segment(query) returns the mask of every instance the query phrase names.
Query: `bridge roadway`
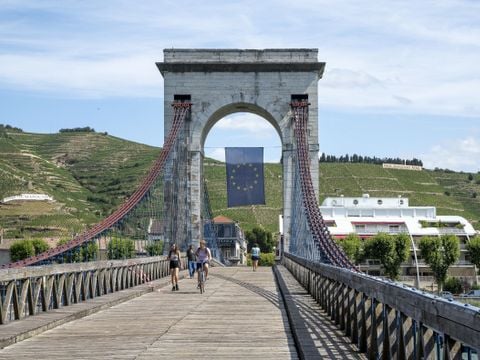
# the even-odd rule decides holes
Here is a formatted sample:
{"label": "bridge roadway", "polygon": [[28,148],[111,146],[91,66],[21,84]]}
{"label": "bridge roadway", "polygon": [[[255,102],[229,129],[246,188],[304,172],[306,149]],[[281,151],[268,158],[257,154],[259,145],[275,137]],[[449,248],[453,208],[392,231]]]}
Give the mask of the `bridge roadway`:
{"label": "bridge roadway", "polygon": [[[77,320],[64,324],[53,329],[0,350],[0,359],[177,359],[239,359],[248,358],[273,359],[299,359],[288,320],[284,302],[280,294],[271,268],[260,268],[256,273],[247,267],[217,268],[211,270],[211,275],[206,284],[206,293],[201,296],[196,288],[196,280],[186,279],[179,281],[180,291],[172,293],[170,285]],[[364,358],[319,310],[317,305],[285,268],[279,266],[279,272],[288,290],[285,300],[295,307],[290,313],[291,318],[298,328],[297,332],[303,343],[303,355],[307,358],[349,358]]]}

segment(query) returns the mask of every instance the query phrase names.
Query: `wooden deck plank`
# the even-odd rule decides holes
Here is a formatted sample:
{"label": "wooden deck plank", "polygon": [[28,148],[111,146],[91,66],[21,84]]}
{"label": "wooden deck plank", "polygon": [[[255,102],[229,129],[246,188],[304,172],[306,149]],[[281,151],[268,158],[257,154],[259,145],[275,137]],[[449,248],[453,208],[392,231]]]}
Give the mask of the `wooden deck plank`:
{"label": "wooden deck plank", "polygon": [[[214,268],[206,285],[206,293],[202,295],[196,290],[196,280],[186,279],[180,281],[180,291],[172,292],[168,286],[77,320],[62,325],[36,336],[0,350],[0,359],[137,359],[141,360],[156,359],[236,359],[255,358],[280,360],[298,358],[283,301],[280,295],[271,268],[260,268],[256,273],[245,267]],[[352,358],[359,357],[355,350],[327,318],[321,316],[321,312],[313,300],[282,267],[282,272],[291,291],[290,298],[300,310],[305,309],[308,313],[300,311],[295,322],[304,320],[307,331],[303,336],[310,336],[316,352],[307,351],[308,358]]]}
{"label": "wooden deck plank", "polygon": [[253,273],[248,268],[216,268],[211,271],[211,276],[206,285],[207,291],[201,296],[197,290],[195,280],[185,279],[180,282],[180,292],[173,292],[167,287],[45,332],[39,335],[8,347],[0,351],[0,358],[5,359],[106,359],[160,359],[164,358],[237,359],[256,356],[266,359],[296,359],[297,355],[282,304],[279,298],[271,269],[265,268]]}

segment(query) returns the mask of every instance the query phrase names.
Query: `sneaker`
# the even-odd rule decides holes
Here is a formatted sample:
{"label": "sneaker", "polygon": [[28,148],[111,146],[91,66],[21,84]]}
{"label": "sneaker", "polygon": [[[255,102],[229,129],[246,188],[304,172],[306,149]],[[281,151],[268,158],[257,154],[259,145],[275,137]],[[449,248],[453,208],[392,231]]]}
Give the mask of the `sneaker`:
{"label": "sneaker", "polygon": [[175,290],[178,291],[179,289],[178,284],[175,285]]}
{"label": "sneaker", "polygon": [[174,285],[172,288],[172,291],[175,291],[176,289]]}

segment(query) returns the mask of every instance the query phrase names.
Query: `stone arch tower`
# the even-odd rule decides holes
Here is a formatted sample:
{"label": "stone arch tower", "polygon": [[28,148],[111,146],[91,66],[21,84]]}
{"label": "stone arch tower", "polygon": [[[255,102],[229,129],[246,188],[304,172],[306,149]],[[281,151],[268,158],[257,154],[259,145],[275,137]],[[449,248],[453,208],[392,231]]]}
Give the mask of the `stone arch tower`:
{"label": "stone arch tower", "polygon": [[167,239],[180,243],[190,236],[197,242],[202,232],[202,224],[201,213],[203,197],[202,191],[204,144],[208,133],[215,123],[227,115],[237,112],[249,112],[259,115],[272,124],[280,136],[282,145],[283,181],[283,223],[285,246],[288,250],[293,182],[293,172],[295,164],[293,133],[290,106],[291,98],[307,98],[310,103],[309,114],[309,144],[312,176],[318,195],[318,124],[317,83],[322,76],[325,64],[317,61],[318,49],[276,49],[254,50],[226,49],[164,49],[164,62],[156,64],[164,78],[164,130],[167,135],[172,123],[173,113],[170,104],[176,98],[190,98],[192,103],[191,116],[187,134],[188,154],[188,178],[187,195],[190,206],[188,234],[180,235],[178,239]]}

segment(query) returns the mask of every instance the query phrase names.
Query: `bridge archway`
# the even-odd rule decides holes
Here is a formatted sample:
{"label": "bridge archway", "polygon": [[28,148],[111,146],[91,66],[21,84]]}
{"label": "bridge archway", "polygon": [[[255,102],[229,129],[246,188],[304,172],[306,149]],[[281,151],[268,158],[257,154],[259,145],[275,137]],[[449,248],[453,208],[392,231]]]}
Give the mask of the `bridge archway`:
{"label": "bridge archway", "polygon": [[283,136],[282,129],[278,125],[274,117],[266,110],[262,108],[257,104],[245,103],[232,103],[224,106],[213,113],[203,128],[198,127],[198,131],[201,131],[200,137],[200,141],[201,149],[203,150],[205,146],[205,142],[208,135],[215,124],[226,117],[233,114],[240,113],[248,113],[256,115],[263,119],[259,121],[265,120],[272,125],[275,130],[280,138],[282,143]]}
{"label": "bridge archway", "polygon": [[279,134],[282,145],[283,189],[283,213],[284,247],[288,248],[290,232],[290,221],[293,193],[293,178],[295,162],[294,149],[294,134],[290,102],[294,99],[308,99],[310,104],[308,118],[308,139],[311,175],[318,196],[318,143],[317,82],[322,76],[325,64],[317,61],[318,49],[218,50],[194,49],[165,49],[164,54],[164,62],[156,64],[164,78],[164,128],[167,135],[172,125],[173,111],[170,105],[174,99],[188,99],[192,104],[190,120],[186,123],[188,153],[186,194],[189,206],[189,217],[184,231],[170,236],[168,228],[166,232],[167,241],[183,244],[190,241],[196,242],[202,235],[203,160],[205,139],[208,133],[215,123],[227,115],[237,112],[250,112],[258,115],[269,121]]}

